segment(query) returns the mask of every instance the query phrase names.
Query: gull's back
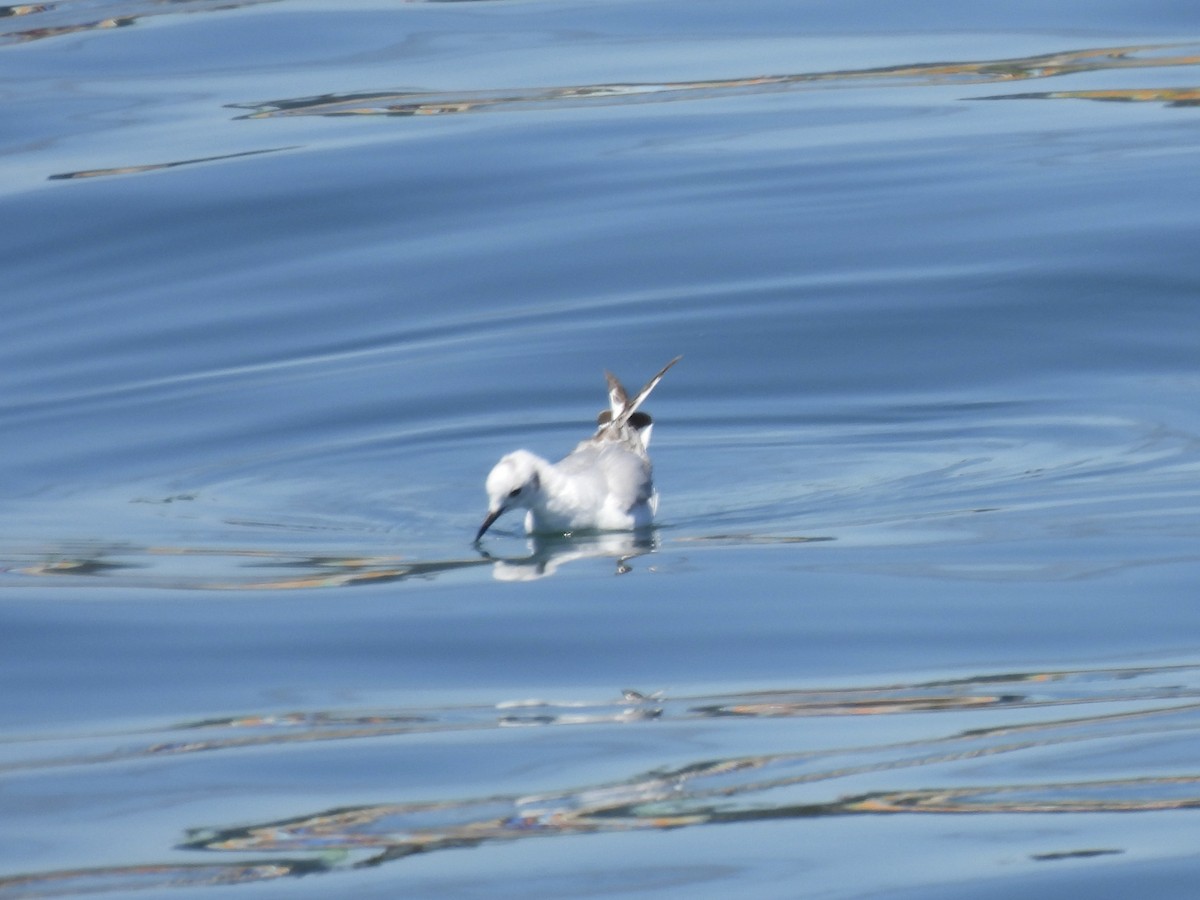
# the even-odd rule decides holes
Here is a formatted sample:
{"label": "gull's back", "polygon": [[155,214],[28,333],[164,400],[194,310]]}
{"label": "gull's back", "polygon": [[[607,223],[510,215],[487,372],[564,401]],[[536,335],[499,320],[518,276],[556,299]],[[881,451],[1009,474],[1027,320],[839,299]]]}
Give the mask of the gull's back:
{"label": "gull's back", "polygon": [[651,463],[635,432],[627,428],[627,434],[591,438],[580,443],[573,452],[554,466],[570,483],[570,503],[578,509],[587,509],[595,518],[598,529],[636,527],[648,524],[652,518],[655,495],[653,487]]}
{"label": "gull's back", "polygon": [[527,529],[532,530],[584,527],[603,529],[639,528],[651,524],[657,505],[657,497],[652,480],[652,466],[647,450],[652,424],[651,417],[638,409],[669,368],[678,361],[678,357],[661,369],[631,400],[619,381],[609,372],[605,373],[609,389],[610,409],[600,414],[596,433],[576,446],[572,453],[552,466],[560,479],[554,491],[545,493],[527,517]]}

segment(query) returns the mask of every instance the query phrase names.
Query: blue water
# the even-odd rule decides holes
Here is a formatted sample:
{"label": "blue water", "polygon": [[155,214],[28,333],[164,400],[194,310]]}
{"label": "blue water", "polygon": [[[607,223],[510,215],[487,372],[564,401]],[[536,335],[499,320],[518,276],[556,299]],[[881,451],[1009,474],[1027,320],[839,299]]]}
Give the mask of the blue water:
{"label": "blue water", "polygon": [[[1035,3],[509,0],[398,2],[82,0],[0,8],[0,273],[0,896],[709,897],[1191,897],[1200,867],[1200,403],[1200,189],[1200,24],[1192,3]],[[685,355],[652,396],[659,525],[655,533],[528,541],[513,515],[471,546],[486,507],[482,480],[499,455],[521,446],[550,457],[569,451],[605,403],[604,369],[636,387],[677,353]]]}

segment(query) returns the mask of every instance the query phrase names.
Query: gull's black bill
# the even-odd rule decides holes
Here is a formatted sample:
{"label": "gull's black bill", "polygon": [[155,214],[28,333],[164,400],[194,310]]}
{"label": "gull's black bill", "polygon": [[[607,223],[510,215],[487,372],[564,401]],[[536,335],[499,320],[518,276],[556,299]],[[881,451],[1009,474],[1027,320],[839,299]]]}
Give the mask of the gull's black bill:
{"label": "gull's black bill", "polygon": [[504,509],[499,509],[488,514],[481,526],[474,540],[477,543],[489,528],[499,517],[503,513]]}

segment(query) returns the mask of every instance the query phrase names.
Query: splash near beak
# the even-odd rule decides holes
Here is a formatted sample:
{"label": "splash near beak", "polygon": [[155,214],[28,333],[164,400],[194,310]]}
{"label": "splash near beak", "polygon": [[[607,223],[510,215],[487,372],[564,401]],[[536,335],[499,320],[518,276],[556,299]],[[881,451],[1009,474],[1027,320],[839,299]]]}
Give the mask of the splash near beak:
{"label": "splash near beak", "polygon": [[503,507],[489,513],[482,524],[474,540],[478,542],[489,528],[500,516],[504,511]]}

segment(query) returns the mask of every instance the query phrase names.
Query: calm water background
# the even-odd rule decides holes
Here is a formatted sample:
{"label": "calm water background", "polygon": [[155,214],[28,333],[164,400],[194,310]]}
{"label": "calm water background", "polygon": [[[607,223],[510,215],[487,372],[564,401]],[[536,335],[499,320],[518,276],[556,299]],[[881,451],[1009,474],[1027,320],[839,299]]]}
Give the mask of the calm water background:
{"label": "calm water background", "polygon": [[[1200,21],[1194,4],[536,0],[440,2],[65,2],[1,9],[0,244],[0,898],[130,892],[137,896],[837,897],[1192,896],[1200,865],[1200,303]],[[490,464],[519,445],[552,457],[570,449],[604,401],[603,368],[634,386],[682,352],[653,399],[661,526],[653,536],[527,542],[514,516],[473,549]]]}

